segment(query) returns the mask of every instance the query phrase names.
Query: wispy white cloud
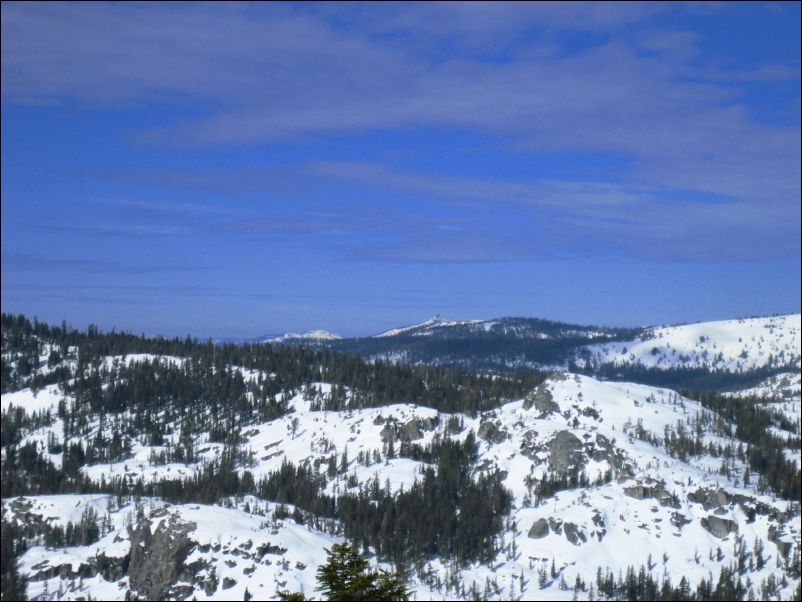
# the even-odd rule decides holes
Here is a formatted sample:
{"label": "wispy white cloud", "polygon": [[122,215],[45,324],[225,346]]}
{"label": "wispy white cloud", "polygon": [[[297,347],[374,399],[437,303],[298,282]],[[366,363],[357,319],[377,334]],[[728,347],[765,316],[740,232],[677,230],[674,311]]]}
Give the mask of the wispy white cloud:
{"label": "wispy white cloud", "polygon": [[[578,172],[569,178],[495,179],[415,172],[375,163],[317,161],[287,170],[150,170],[141,181],[166,187],[272,195],[306,186],[298,173],[431,199],[451,218],[460,215],[456,202],[517,204],[534,230],[512,243],[473,215],[456,232],[411,218],[368,221],[356,211],[340,208],[336,217],[262,211],[130,201],[117,202],[117,210],[136,216],[77,225],[52,225],[102,235],[169,237],[211,232],[324,239],[347,256],[383,260],[475,261],[563,256],[572,253],[617,254],[686,259],[773,257],[800,254],[800,133],[797,119],[769,123],[756,119],[744,97],[749,84],[799,80],[799,59],[736,69],[702,56],[700,32],[662,26],[655,14],[723,10],[727,7],[649,3],[504,3],[356,5],[260,5],[7,4],[3,4],[3,98],[9,102],[133,108],[153,103],[189,109],[138,135],[139,142],[202,147],[303,140],[335,133],[433,129],[462,129],[485,134],[496,143],[525,153],[618,153],[628,158],[627,167],[613,172],[607,181]],[[561,33],[586,35],[583,45],[564,43]],[[339,241],[348,234],[367,238],[358,244]]]}
{"label": "wispy white cloud", "polygon": [[76,258],[54,257],[26,253],[2,252],[2,270],[11,273],[40,272],[78,272],[108,274],[123,274],[127,275],[140,274],[149,274],[167,272],[201,271],[209,269],[208,267],[193,265],[172,265],[168,264],[136,265],[112,260],[89,258]]}

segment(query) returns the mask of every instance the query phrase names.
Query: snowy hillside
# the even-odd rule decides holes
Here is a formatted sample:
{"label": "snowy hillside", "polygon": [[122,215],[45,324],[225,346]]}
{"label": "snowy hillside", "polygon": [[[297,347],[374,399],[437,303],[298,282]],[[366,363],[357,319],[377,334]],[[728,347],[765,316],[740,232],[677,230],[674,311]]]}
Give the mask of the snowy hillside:
{"label": "snowy hillside", "polygon": [[707,368],[715,370],[741,371],[769,367],[792,365],[800,366],[800,313],[781,316],[721,321],[653,328],[634,340],[589,345],[582,355],[589,365],[613,364],[619,366],[637,364],[651,368]]}
{"label": "snowy hillside", "polygon": [[[44,546],[34,546],[22,557],[20,569],[30,577],[28,594],[33,599],[44,599],[46,592],[60,600],[93,598],[108,600],[124,600],[131,589],[147,599],[242,600],[246,590],[258,599],[272,597],[278,588],[314,594],[316,567],[325,561],[325,550],[338,539],[276,516],[277,505],[253,499],[232,500],[229,507],[196,504],[174,505],[147,498],[137,502],[125,501],[119,506],[112,495],[55,495],[15,498],[3,501],[10,518],[42,533],[49,527],[77,524],[86,508],[94,508],[103,524],[100,540],[90,545],[67,547],[56,553]],[[165,588],[150,575],[170,569],[175,569],[175,583]],[[151,554],[136,553],[137,549],[147,549]]]}
{"label": "snowy hillside", "polygon": [[[730,393],[684,397],[672,389],[602,379],[566,371],[477,373],[443,368],[372,363],[316,346],[274,345],[217,346],[203,342],[64,331],[4,316],[2,481],[4,536],[19,553],[18,567],[35,599],[273,599],[279,589],[314,594],[315,573],[333,542],[354,539],[374,563],[393,570],[400,566],[414,599],[620,599],[642,574],[640,597],[649,597],[648,587],[678,588],[704,599],[715,597],[788,599],[799,588],[802,533],[799,492],[802,461],[798,373],[776,374],[755,386]],[[739,324],[695,325],[687,336],[730,355],[739,350],[723,341],[750,341],[746,356],[769,350],[776,355],[800,336],[793,316]],[[679,347],[683,326],[653,334],[668,349]],[[532,332],[545,324],[531,321],[518,325]],[[474,322],[445,328],[484,328]]]}
{"label": "snowy hillside", "polygon": [[505,317],[487,320],[447,320],[438,315],[426,321],[408,326],[393,328],[371,337],[375,339],[412,336],[421,337],[467,338],[487,335],[508,337],[514,339],[530,339],[541,340],[565,338],[577,336],[591,339],[598,338],[606,338],[614,336],[616,329],[608,329],[562,323],[532,318]]}
{"label": "snowy hillside", "polygon": [[799,399],[802,394],[802,375],[798,372],[785,372],[766,378],[753,387],[738,390],[728,394],[737,397],[754,397],[771,399],[776,400]]}
{"label": "snowy hillside", "polygon": [[280,335],[260,339],[259,342],[268,343],[282,343],[290,341],[301,341],[305,340],[312,341],[329,341],[341,339],[343,337],[325,330],[316,329],[303,333],[287,333]]}
{"label": "snowy hillside", "polygon": [[[526,397],[479,416],[449,414],[408,403],[338,412],[312,410],[314,405],[332,394],[332,386],[319,382],[300,391],[289,401],[294,411],[283,417],[243,429],[243,447],[253,452],[251,461],[240,468],[258,479],[279,469],[284,461],[309,465],[326,474],[333,459],[338,465],[325,489],[331,495],[376,481],[393,492],[410,489],[427,464],[413,458],[387,455],[390,444],[401,454],[405,444],[428,444],[440,436],[463,440],[477,433],[479,445],[474,477],[499,470],[514,499],[494,562],[458,568],[455,589],[445,585],[454,568],[435,559],[412,579],[417,599],[463,598],[461,591],[475,587],[493,599],[571,599],[574,593],[559,586],[594,579],[598,567],[616,573],[649,560],[656,575],[666,573],[676,581],[684,575],[693,586],[737,560],[741,541],[752,558],[756,541],[762,546],[763,566],[747,572],[755,587],[772,575],[779,581],[781,557],[799,547],[802,530],[798,505],[757,492],[755,479],[746,486],[740,478],[745,466],[736,457],[725,461],[706,454],[681,458],[665,447],[666,437],[701,431],[701,445],[726,446],[731,440],[713,431],[713,415],[699,404],[669,390],[628,383],[600,382],[586,376],[557,373]],[[22,558],[21,569],[29,578],[31,595],[59,592],[61,600],[88,596],[122,600],[129,589],[150,597],[167,595],[164,584],[146,578],[152,555],[132,556],[132,537],[146,547],[169,541],[166,554],[186,555],[168,590],[179,599],[241,599],[246,589],[258,598],[272,598],[277,588],[313,592],[314,570],[324,559],[324,549],[337,539],[288,518],[275,519],[276,504],[250,498],[236,501],[233,508],[142,500],[144,517],[137,522],[135,503],[96,496],[46,496],[6,500],[3,505],[23,524],[78,522],[86,505],[93,506],[104,525],[101,539],[89,545],[53,550],[34,545]],[[205,460],[220,456],[225,446],[199,436],[195,463],[164,463],[153,461],[162,448],[136,441],[126,461],[85,466],[81,470],[92,479],[110,481],[115,475],[146,482],[201,471]],[[29,411],[53,406],[58,391],[46,390],[35,397],[29,390],[3,395],[3,407],[21,405]],[[558,475],[580,475],[581,484],[551,494],[539,494],[538,484]],[[62,433],[60,418],[24,436],[43,449]],[[787,596],[796,583],[792,579],[781,593]],[[100,426],[96,424],[85,436],[92,439]],[[799,449],[792,455],[799,466]],[[346,469],[339,466],[345,453]],[[61,454],[49,454],[55,463]]]}
{"label": "snowy hillside", "polygon": [[408,326],[390,329],[374,336],[373,338],[377,338],[392,337],[404,334],[416,336],[428,336],[433,334],[437,330],[456,326],[475,325],[482,325],[481,328],[489,329],[493,322],[478,320],[448,320],[444,319],[438,315],[433,318],[420,323]]}

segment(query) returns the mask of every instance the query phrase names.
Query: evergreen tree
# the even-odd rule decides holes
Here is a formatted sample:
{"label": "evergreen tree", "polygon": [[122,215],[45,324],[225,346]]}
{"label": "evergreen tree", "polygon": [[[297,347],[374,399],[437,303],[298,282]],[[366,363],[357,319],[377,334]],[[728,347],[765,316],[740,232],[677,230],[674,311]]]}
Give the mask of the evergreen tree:
{"label": "evergreen tree", "polygon": [[15,525],[6,521],[3,516],[1,531],[0,542],[1,551],[0,556],[0,600],[14,601],[26,599],[26,587],[25,580],[19,574],[17,564],[21,550],[22,540],[21,534]]}
{"label": "evergreen tree", "polygon": [[[382,571],[370,571],[368,561],[360,555],[357,545],[346,542],[339,544],[334,544],[328,552],[328,561],[318,568],[317,575],[318,584],[317,590],[329,601],[384,600],[391,601],[404,601],[409,599],[409,593],[404,583],[398,576]],[[281,600],[307,600],[302,593],[281,591],[277,593]]]}

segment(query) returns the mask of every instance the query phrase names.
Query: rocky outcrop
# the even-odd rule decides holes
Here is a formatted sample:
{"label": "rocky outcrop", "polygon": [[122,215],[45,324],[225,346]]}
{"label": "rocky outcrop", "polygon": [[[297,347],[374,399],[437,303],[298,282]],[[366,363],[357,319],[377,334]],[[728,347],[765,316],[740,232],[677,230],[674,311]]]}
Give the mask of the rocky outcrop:
{"label": "rocky outcrop", "polygon": [[720,538],[726,537],[730,533],[737,532],[738,528],[737,523],[731,520],[722,518],[714,515],[709,515],[709,516],[701,519],[701,525],[713,535]]}
{"label": "rocky outcrop", "polygon": [[628,487],[624,487],[624,494],[630,497],[641,500],[651,497],[651,489],[647,487],[640,485]]}
{"label": "rocky outcrop", "polygon": [[536,520],[530,529],[528,533],[528,537],[532,539],[540,539],[547,536],[550,532],[548,522],[543,518]]}
{"label": "rocky outcrop", "polygon": [[104,552],[94,557],[94,564],[97,570],[106,581],[116,581],[122,578],[128,572],[130,559],[130,555],[126,555],[119,557],[109,557]]}
{"label": "rocky outcrop", "polygon": [[550,517],[548,520],[549,528],[550,526],[551,531],[557,534],[562,534],[562,529],[563,521],[562,519]]}
{"label": "rocky outcrop", "polygon": [[664,483],[652,481],[653,485],[649,486],[640,483],[636,485],[624,488],[625,495],[639,500],[646,499],[656,499],[663,507],[680,508],[681,504],[677,497],[666,489]]}
{"label": "rocky outcrop", "polygon": [[793,542],[783,540],[781,539],[784,530],[784,526],[778,527],[773,525],[768,528],[768,539],[776,545],[779,553],[783,558],[787,558],[793,548]]}
{"label": "rocky outcrop", "polygon": [[591,453],[591,456],[594,461],[602,461],[607,460],[614,464],[615,464],[615,451],[609,439],[603,435],[596,433],[595,445]]}
{"label": "rocky outcrop", "polygon": [[685,525],[691,522],[685,515],[679,512],[672,512],[670,519],[670,522],[676,527],[681,530]]}
{"label": "rocky outcrop", "polygon": [[412,442],[423,438],[423,432],[433,430],[439,425],[439,418],[433,417],[423,419],[414,418],[405,423],[402,427],[398,423],[394,418],[387,419],[380,433],[381,441],[386,444],[393,443],[400,441]]}
{"label": "rocky outcrop", "polygon": [[521,454],[533,461],[537,459],[536,456],[539,447],[538,442],[538,432],[533,430],[529,430],[524,433],[520,447]]}
{"label": "rocky outcrop", "polygon": [[420,428],[424,431],[432,431],[436,429],[440,424],[440,420],[439,416],[436,416],[427,418],[420,419],[419,424]]}
{"label": "rocky outcrop", "polygon": [[549,460],[553,470],[559,473],[564,473],[575,466],[584,464],[584,458],[582,452],[582,443],[572,432],[564,430],[557,433],[549,445]]}
{"label": "rocky outcrop", "polygon": [[412,441],[421,439],[423,436],[422,430],[417,420],[413,419],[409,421],[402,427],[400,437],[402,441]]}
{"label": "rocky outcrop", "polygon": [[598,510],[594,510],[592,521],[595,527],[595,533],[599,541],[602,541],[607,532],[604,517]]}
{"label": "rocky outcrop", "polygon": [[730,497],[722,487],[717,490],[709,489],[699,489],[694,492],[690,492],[687,497],[689,501],[702,504],[703,508],[706,510],[725,507],[730,504]]}
{"label": "rocky outcrop", "polygon": [[534,392],[528,395],[525,399],[523,404],[523,408],[528,410],[534,407],[541,417],[545,416],[553,412],[559,412],[559,405],[555,402],[546,382],[544,382],[537,387]]}
{"label": "rocky outcrop", "polygon": [[[154,513],[150,519],[143,521],[134,528],[129,528],[131,547],[129,570],[129,581],[131,588],[150,600],[167,599],[173,597],[172,587],[179,579],[186,559],[195,544],[187,535],[197,528],[196,523],[180,522],[177,516],[164,511]],[[155,530],[151,531],[151,525],[158,522]]]}
{"label": "rocky outcrop", "polygon": [[503,442],[509,435],[496,424],[490,421],[486,421],[481,424],[477,433],[477,437],[488,442],[496,444]]}
{"label": "rocky outcrop", "polygon": [[395,443],[397,439],[396,431],[393,425],[388,422],[383,428],[380,433],[380,436],[383,443],[387,444],[391,443]]}
{"label": "rocky outcrop", "polygon": [[572,544],[577,546],[587,541],[587,537],[585,534],[584,529],[575,524],[567,521],[563,526],[566,538]]}

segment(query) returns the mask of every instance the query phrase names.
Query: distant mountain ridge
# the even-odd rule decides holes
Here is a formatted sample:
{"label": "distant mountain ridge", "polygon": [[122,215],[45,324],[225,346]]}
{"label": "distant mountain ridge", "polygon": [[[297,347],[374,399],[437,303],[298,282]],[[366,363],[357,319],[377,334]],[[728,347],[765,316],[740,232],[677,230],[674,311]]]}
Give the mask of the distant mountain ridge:
{"label": "distant mountain ridge", "polygon": [[569,370],[611,378],[631,378],[652,384],[720,388],[756,386],[759,381],[800,367],[800,314],[783,315],[704,322],[683,325],[622,328],[573,324],[535,318],[504,317],[487,320],[450,320],[438,316],[420,323],[393,328],[368,337],[330,339],[323,337],[273,337],[271,342],[325,345],[337,351],[356,353],[372,361],[381,361],[459,366],[465,368],[509,371],[522,369]]}
{"label": "distant mountain ridge", "polygon": [[256,340],[255,342],[272,342],[270,343],[293,341],[303,340],[324,341],[338,340],[344,338],[339,335],[323,330],[318,329],[302,333],[286,333],[279,335],[267,335]]}

